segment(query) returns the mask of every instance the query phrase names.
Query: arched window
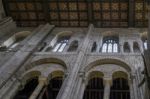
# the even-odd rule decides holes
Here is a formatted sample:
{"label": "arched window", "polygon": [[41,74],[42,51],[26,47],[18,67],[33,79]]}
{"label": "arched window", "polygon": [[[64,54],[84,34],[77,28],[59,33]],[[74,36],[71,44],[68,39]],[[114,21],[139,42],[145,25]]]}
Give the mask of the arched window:
{"label": "arched window", "polygon": [[140,51],[139,44],[136,42],[134,42],[133,45],[133,49],[135,53],[139,53]]}
{"label": "arched window", "polygon": [[124,52],[126,53],[130,53],[130,49],[129,44],[128,42],[125,42],[123,46]]}
{"label": "arched window", "polygon": [[54,52],[62,52],[66,46],[69,41],[70,36],[65,36],[58,38],[58,39],[53,49],[51,50]]}
{"label": "arched window", "polygon": [[94,42],[92,46],[91,52],[96,52],[97,46],[96,42]]}
{"label": "arched window", "polygon": [[103,85],[103,79],[101,78],[95,77],[97,78],[94,78],[90,79],[87,86],[85,90],[83,99],[103,99],[104,90]]}
{"label": "arched window", "polygon": [[28,81],[22,90],[21,90],[15,95],[13,99],[29,99],[30,96],[38,84],[38,78],[36,78],[38,77],[34,78]]}
{"label": "arched window", "polygon": [[49,80],[49,82],[48,86],[45,87],[45,90],[42,91],[45,92],[40,94],[42,95],[38,95],[43,97],[38,99],[56,99],[57,96],[62,85],[63,81],[63,73],[61,71],[57,71],[53,73],[52,76],[57,76],[55,77],[51,77],[53,78]]}
{"label": "arched window", "polygon": [[117,78],[113,80],[113,87],[112,85],[111,90],[110,99],[130,99],[130,93],[129,89],[128,80],[125,79],[120,77],[121,78]]}
{"label": "arched window", "polygon": [[102,80],[103,74],[100,72],[95,71],[91,73],[89,77],[90,77],[89,81],[88,82],[88,86],[87,84],[85,91],[84,89],[84,94],[83,99],[103,99],[104,89],[103,82],[103,78]]}
{"label": "arched window", "polygon": [[147,50],[147,40],[144,40],[143,45],[144,45],[144,49]]}
{"label": "arched window", "polygon": [[68,52],[72,52],[77,50],[78,48],[78,41],[74,40],[76,41],[71,42],[70,46],[68,50]]}
{"label": "arched window", "polygon": [[115,53],[119,52],[118,45],[119,41],[118,37],[104,37],[103,42],[102,49],[101,50],[103,53],[107,53],[105,52],[110,53]]}
{"label": "arched window", "polygon": [[11,50],[17,47],[20,43],[22,41],[29,35],[32,33],[28,31],[24,31],[22,32],[17,33],[12,36],[7,40],[0,46],[0,51],[1,49],[1,48],[5,48],[7,50]]}

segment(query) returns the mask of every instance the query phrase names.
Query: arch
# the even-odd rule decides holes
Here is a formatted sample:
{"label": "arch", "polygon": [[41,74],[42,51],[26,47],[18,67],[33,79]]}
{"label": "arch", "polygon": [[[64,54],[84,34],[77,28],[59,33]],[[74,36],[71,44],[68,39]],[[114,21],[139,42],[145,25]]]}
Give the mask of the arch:
{"label": "arch", "polygon": [[73,34],[73,32],[71,31],[63,31],[58,33],[57,33],[48,46],[49,47],[46,47],[45,51],[46,51],[49,52],[47,51],[58,52],[62,52],[67,44],[68,44],[70,38]]}
{"label": "arch", "polygon": [[109,31],[104,31],[101,33],[104,37],[109,36],[114,36],[118,37],[119,33],[118,31],[112,30],[114,31],[111,30]]}
{"label": "arch", "polygon": [[[62,71],[52,71],[54,72],[50,73],[48,79],[49,77],[48,81],[49,79],[49,83],[46,89],[48,91],[45,91],[42,97],[42,99],[50,99],[47,97],[50,97],[52,99],[56,99],[57,95],[58,94],[63,82],[64,72]],[[48,92],[49,94],[50,95],[47,94]]]}
{"label": "arch", "polygon": [[22,31],[17,33],[14,35],[17,39],[21,38],[24,38],[31,34],[31,32],[29,31]]}
{"label": "arch", "polygon": [[101,49],[101,53],[102,52],[106,53],[105,52],[111,53],[115,53],[119,52],[119,51],[118,47],[119,49],[118,43],[119,45],[119,40],[118,36],[105,36],[103,39],[103,44]]}
{"label": "arch", "polygon": [[49,74],[48,77],[49,80],[55,78],[59,77],[63,77],[64,76],[64,72],[59,70],[55,71],[54,71]]}
{"label": "arch", "polygon": [[75,40],[73,41],[72,41],[69,47],[68,52],[72,52],[77,50],[78,48],[78,42],[79,41]]}
{"label": "arch", "polygon": [[63,36],[69,36],[73,35],[73,32],[71,31],[61,31],[63,32],[59,32],[56,36],[60,37]]}
{"label": "arch", "polygon": [[90,63],[85,67],[81,69],[84,69],[85,72],[88,71],[94,67],[98,65],[107,64],[115,64],[120,66],[124,68],[129,72],[133,71],[132,70],[132,68],[130,68],[130,66],[126,63],[124,61],[117,59],[113,59],[115,58],[111,59],[113,58],[106,58],[98,60],[97,60]]}
{"label": "arch", "polygon": [[29,80],[33,78],[38,77],[42,74],[41,73],[40,71],[34,71],[36,70],[32,71],[26,72],[22,75],[22,79],[21,77],[22,81],[23,85],[24,84],[28,82]]}
{"label": "arch", "polygon": [[41,74],[41,72],[39,71],[30,71],[25,73],[22,75],[21,82],[23,83],[19,86],[20,90],[19,88],[16,94],[13,98],[14,99],[28,99],[38,84],[38,78]]}
{"label": "arch", "polygon": [[93,78],[103,78],[104,74],[102,72],[98,71],[93,71],[89,73],[88,76],[88,80],[89,80]]}
{"label": "arch", "polygon": [[97,43],[95,42],[94,41],[91,49],[91,52],[96,52],[97,48]]}
{"label": "arch", "polygon": [[123,48],[125,53],[130,53],[130,47],[128,42],[124,42]]}
{"label": "arch", "polygon": [[13,98],[14,99],[28,99],[33,92],[36,87],[38,84],[38,78],[36,77],[37,78],[33,78],[28,81],[21,90],[18,90],[18,91]]}
{"label": "arch", "polygon": [[119,71],[115,72],[113,74],[113,85],[111,87],[110,95],[110,99],[121,99],[119,98],[124,99],[130,99],[130,90],[128,80],[128,76],[125,72]]}
{"label": "arch", "polygon": [[49,51],[50,48],[50,51],[57,52],[62,52],[65,48],[69,41],[69,40],[73,33],[70,31],[64,31],[59,33],[58,33],[51,42],[50,45],[46,50],[47,51]]}
{"label": "arch", "polygon": [[147,31],[143,31],[145,32],[141,33],[140,37],[141,35],[141,39],[143,43],[143,46],[144,50],[147,50]]}
{"label": "arch", "polygon": [[[88,83],[85,90],[84,91],[83,99],[103,99],[104,88],[103,84],[104,86],[103,82],[103,78],[104,74],[102,72],[96,71],[94,71],[90,73],[89,76]],[[89,96],[90,95],[92,96]]]}
{"label": "arch", "polygon": [[119,78],[123,78],[127,80],[128,80],[128,74],[123,71],[117,71],[113,73],[112,76],[113,79]]}
{"label": "arch", "polygon": [[62,60],[57,58],[53,58],[49,57],[50,58],[43,58],[35,60],[31,63],[27,65],[32,65],[32,67],[39,65],[51,63],[56,63],[62,65],[66,70],[67,68],[67,67],[66,63]]}
{"label": "arch", "polygon": [[140,52],[140,48],[138,42],[133,42],[133,49],[135,53],[139,53]]}
{"label": "arch", "polygon": [[[17,33],[16,33],[8,39],[3,43],[4,46],[9,47],[14,46],[14,47],[18,45],[17,41],[18,42],[19,42],[23,40],[29,35],[32,33],[29,31],[22,31]],[[16,44],[15,45],[15,43],[16,43]]]}

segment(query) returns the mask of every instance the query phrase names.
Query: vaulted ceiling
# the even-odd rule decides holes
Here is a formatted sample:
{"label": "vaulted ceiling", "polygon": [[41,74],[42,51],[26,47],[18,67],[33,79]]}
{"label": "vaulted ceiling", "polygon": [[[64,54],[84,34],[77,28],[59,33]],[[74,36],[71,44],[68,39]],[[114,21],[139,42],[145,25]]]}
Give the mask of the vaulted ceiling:
{"label": "vaulted ceiling", "polygon": [[147,13],[148,9],[145,0],[3,0],[4,7],[6,12],[7,16],[12,16],[15,21],[16,21],[18,26],[24,27],[29,26],[37,26],[40,24],[48,22],[57,26],[64,27],[87,27],[89,23],[93,23],[96,27],[109,27],[113,28],[134,27],[147,27],[148,22],[147,17]]}

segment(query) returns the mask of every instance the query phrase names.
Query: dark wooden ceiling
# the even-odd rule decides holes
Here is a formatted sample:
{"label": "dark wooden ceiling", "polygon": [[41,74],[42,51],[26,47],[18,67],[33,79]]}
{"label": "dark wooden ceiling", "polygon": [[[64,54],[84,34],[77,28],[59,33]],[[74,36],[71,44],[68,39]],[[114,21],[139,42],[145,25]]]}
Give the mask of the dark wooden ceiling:
{"label": "dark wooden ceiling", "polygon": [[147,13],[148,9],[145,1],[143,0],[3,0],[4,6],[7,16],[12,16],[15,21],[16,21],[18,26],[25,27],[29,26],[33,27],[48,22],[57,26],[64,27],[87,27],[89,23],[93,23],[96,27],[108,27],[112,28],[129,27],[147,27],[148,22],[147,17]]}

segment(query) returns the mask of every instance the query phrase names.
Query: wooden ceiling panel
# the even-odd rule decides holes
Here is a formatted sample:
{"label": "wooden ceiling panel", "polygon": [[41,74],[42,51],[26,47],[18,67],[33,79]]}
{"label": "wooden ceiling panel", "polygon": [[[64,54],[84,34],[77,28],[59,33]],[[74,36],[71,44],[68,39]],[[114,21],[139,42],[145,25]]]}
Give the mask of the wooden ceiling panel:
{"label": "wooden ceiling panel", "polygon": [[135,0],[135,3],[130,0],[79,0],[4,0],[4,5],[6,13],[8,16],[12,16],[17,23],[18,26],[38,26],[39,24],[48,22],[57,26],[66,27],[70,26],[75,27],[87,27],[89,23],[93,23],[96,27],[130,27],[128,26],[137,27],[146,27],[147,25],[147,8],[146,3],[142,0]]}

